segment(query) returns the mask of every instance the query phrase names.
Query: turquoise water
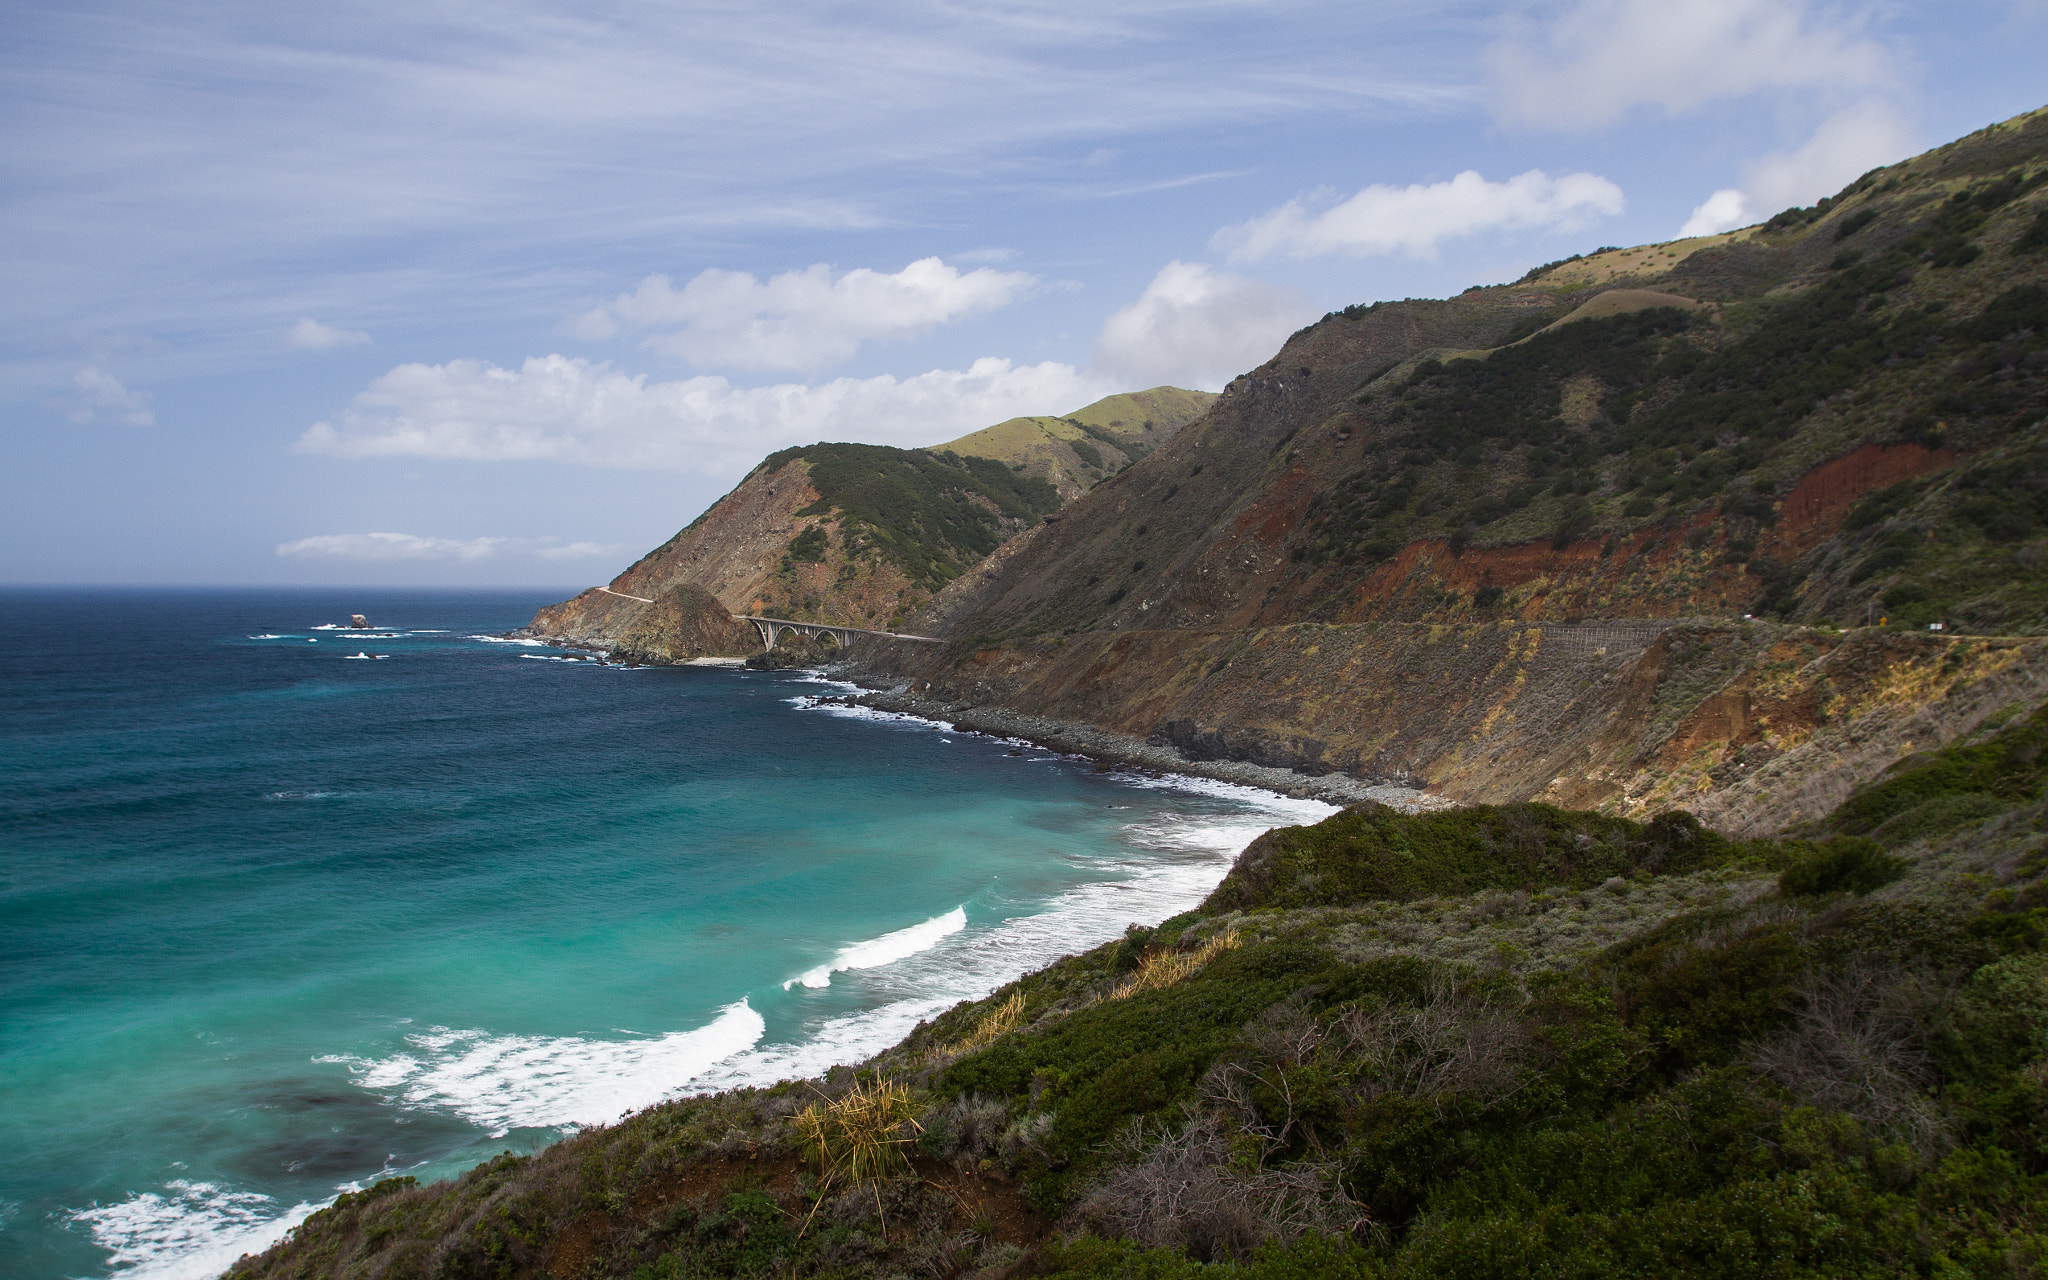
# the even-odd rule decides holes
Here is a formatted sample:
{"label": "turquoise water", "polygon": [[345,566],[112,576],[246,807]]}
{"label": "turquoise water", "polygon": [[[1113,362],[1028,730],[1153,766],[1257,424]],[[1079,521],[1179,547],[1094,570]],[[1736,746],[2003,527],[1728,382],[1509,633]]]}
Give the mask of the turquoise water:
{"label": "turquoise water", "polygon": [[[1329,807],[1223,785],[1098,771],[1089,763],[924,722],[812,705],[839,688],[789,673],[617,668],[499,636],[563,593],[10,591],[0,594],[0,1160],[0,1276],[210,1276],[342,1189],[395,1173],[446,1177],[502,1149],[523,1150],[674,1094],[811,1073],[891,1044],[920,1019],[1066,953],[1193,905],[1259,830],[1328,814]],[[354,611],[378,624],[371,634],[334,631]]]}

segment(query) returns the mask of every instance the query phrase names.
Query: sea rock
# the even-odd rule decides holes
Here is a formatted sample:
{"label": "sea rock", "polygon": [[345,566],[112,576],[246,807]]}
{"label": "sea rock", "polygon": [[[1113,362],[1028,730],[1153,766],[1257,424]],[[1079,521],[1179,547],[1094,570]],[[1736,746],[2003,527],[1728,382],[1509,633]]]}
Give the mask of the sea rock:
{"label": "sea rock", "polygon": [[351,627],[357,629],[367,629],[370,625],[365,615],[358,613],[351,615]]}

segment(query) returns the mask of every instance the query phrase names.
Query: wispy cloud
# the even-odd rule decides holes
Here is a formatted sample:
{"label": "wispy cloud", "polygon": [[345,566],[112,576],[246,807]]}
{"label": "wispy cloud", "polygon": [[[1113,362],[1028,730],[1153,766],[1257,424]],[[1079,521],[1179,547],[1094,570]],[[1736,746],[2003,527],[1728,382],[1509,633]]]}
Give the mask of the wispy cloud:
{"label": "wispy cloud", "polygon": [[286,341],[293,347],[306,350],[325,350],[370,344],[371,340],[369,333],[342,329],[327,325],[308,317],[303,317],[287,332]]}
{"label": "wispy cloud", "polygon": [[788,445],[831,439],[911,446],[929,444],[1019,414],[1069,410],[1123,387],[1060,362],[1016,366],[1007,359],[983,358],[964,370],[936,370],[909,377],[841,378],[814,385],[794,383],[744,389],[714,375],[656,383],[597,362],[558,355],[530,358],[516,369],[475,360],[401,365],[373,382],[338,421],[316,423],[299,439],[299,451],[346,458],[411,457],[500,461],[547,461],[721,475],[744,469],[765,453]]}
{"label": "wispy cloud", "polygon": [[826,368],[853,355],[865,341],[913,337],[955,320],[1005,307],[1037,282],[1030,273],[983,267],[964,272],[930,256],[889,274],[862,267],[837,274],[822,264],[760,280],[748,273],[707,268],[678,290],[667,275],[648,276],[637,290],[580,316],[573,327],[578,337],[600,341],[622,330],[655,331],[643,345],[703,368],[788,371]]}
{"label": "wispy cloud", "polygon": [[590,541],[577,541],[558,546],[543,547],[535,553],[542,559],[558,561],[607,557],[616,556],[629,549],[626,543],[601,543]]}
{"label": "wispy cloud", "polygon": [[1499,115],[1511,123],[1557,129],[1590,129],[1611,125],[1639,106],[1684,113],[1721,99],[1792,90],[1860,91],[1896,82],[1898,72],[1889,49],[1861,32],[1864,22],[1853,9],[1812,13],[1801,0],[1581,0],[1534,22],[1526,22],[1490,50]]}
{"label": "wispy cloud", "polygon": [[469,562],[486,558],[508,540],[496,537],[453,539],[387,532],[316,535],[281,544],[276,549],[276,556],[287,558],[341,560],[362,562],[437,561]]}
{"label": "wispy cloud", "polygon": [[[372,300],[452,324],[505,313],[554,314],[624,262],[707,258],[771,227],[838,230],[924,224],[996,189],[1015,190],[1020,162],[1049,151],[1084,155],[1215,127],[1439,108],[1466,77],[1451,49],[1390,53],[1417,6],[1270,5],[1249,0],[1100,7],[1075,4],[784,6],[769,34],[749,6],[515,6],[512,10],[395,10],[345,3],[294,16],[247,0],[169,0],[118,19],[51,5],[20,13],[0,56],[8,87],[10,231],[0,255],[19,309],[45,329],[176,332],[181,359],[255,333],[274,343],[267,306],[312,275],[320,277],[314,316]],[[540,244],[560,269],[557,279],[532,269]]]}
{"label": "wispy cloud", "polygon": [[1488,232],[1531,229],[1575,230],[1624,210],[1622,190],[1606,178],[1584,172],[1555,177],[1533,170],[1501,182],[1489,181],[1476,171],[1465,171],[1446,181],[1402,187],[1375,185],[1319,210],[1310,201],[1292,200],[1268,213],[1217,232],[1212,243],[1237,263],[1276,257],[1306,258],[1330,254],[1360,255],[1400,253],[1419,258],[1433,257],[1442,242]]}
{"label": "wispy cloud", "polygon": [[128,389],[112,375],[96,367],[88,366],[77,369],[73,378],[75,396],[57,402],[70,422],[81,426],[103,421],[128,426],[152,426],[155,422],[151,395]]}
{"label": "wispy cloud", "polygon": [[470,538],[448,538],[392,532],[318,534],[280,544],[274,551],[278,557],[290,559],[380,563],[428,562],[441,563],[468,563],[512,555],[527,555],[549,561],[564,561],[616,556],[626,550],[625,545],[587,541],[563,542],[556,538],[478,536]]}

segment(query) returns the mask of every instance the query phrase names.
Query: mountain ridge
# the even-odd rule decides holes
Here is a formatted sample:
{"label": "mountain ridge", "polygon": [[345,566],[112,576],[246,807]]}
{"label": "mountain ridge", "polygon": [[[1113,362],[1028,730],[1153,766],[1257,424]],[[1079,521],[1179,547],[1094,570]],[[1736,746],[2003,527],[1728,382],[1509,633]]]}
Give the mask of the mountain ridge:
{"label": "mountain ridge", "polygon": [[[936,701],[1027,708],[1234,759],[1416,782],[1460,801],[1500,802],[1540,795],[1636,813],[1687,785],[1704,804],[1748,771],[1800,773],[1878,706],[1830,693],[1845,676],[1914,707],[1954,686],[1941,672],[1980,671],[1988,634],[2011,671],[2035,671],[2035,637],[2048,630],[2048,357],[2048,112],[2033,112],[1862,178],[1839,195],[1736,233],[1571,258],[1457,297],[1345,308],[1294,334],[1272,361],[1233,381],[1203,418],[938,595],[911,624],[955,642],[941,652],[868,651],[856,666],[875,684],[914,687]],[[1646,642],[1557,658],[1581,628],[1610,624],[1681,625],[1699,642],[1681,653]],[[1632,736],[1631,688],[1643,683],[1664,707]],[[1748,655],[1739,667],[1685,662],[1693,651]],[[1762,645],[1751,613],[1797,630]],[[2031,674],[2009,687],[2015,699],[2040,696]],[[1938,718],[1937,741],[1976,723]]]}

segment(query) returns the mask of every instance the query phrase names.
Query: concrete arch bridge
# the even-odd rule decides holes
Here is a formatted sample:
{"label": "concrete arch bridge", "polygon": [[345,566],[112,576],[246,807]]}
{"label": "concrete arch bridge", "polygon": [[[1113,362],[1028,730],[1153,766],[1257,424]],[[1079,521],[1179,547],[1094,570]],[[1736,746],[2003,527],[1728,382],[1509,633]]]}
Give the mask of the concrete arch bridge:
{"label": "concrete arch bridge", "polygon": [[855,636],[874,636],[892,640],[926,643],[944,643],[937,638],[830,624],[746,615],[733,615],[739,620],[752,623],[760,634],[765,650],[772,650],[784,631],[793,630],[806,639],[813,639],[820,635],[830,635],[841,648],[849,646]]}

